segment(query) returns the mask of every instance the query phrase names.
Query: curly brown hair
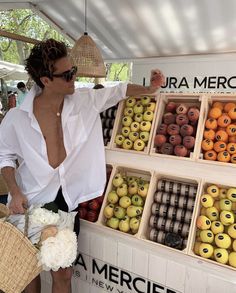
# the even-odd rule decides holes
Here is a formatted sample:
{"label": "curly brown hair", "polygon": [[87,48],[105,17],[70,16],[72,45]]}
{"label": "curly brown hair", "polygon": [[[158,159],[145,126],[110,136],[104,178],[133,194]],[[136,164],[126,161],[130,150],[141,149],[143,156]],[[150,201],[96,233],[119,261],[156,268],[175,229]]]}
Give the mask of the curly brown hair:
{"label": "curly brown hair", "polygon": [[54,66],[55,62],[59,59],[67,56],[67,49],[66,45],[62,42],[57,41],[53,39],[47,39],[49,40],[42,41],[38,43],[33,47],[29,56],[25,61],[25,68],[28,73],[35,82],[39,87],[44,88],[44,86],[40,79],[42,76],[46,76],[52,79],[52,75],[55,69]]}

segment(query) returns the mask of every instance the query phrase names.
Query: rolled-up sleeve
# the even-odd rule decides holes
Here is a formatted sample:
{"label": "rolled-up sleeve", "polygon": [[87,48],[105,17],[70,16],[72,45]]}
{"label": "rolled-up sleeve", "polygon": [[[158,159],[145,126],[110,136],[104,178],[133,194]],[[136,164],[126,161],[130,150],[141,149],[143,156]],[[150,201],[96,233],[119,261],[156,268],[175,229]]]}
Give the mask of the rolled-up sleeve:
{"label": "rolled-up sleeve", "polygon": [[13,147],[8,144],[8,139],[12,141],[12,137],[13,133],[12,134],[5,120],[4,119],[8,120],[6,116],[3,120],[3,121],[0,127],[0,169],[2,169],[4,167],[11,167],[16,168],[16,161],[17,157],[13,150]]}
{"label": "rolled-up sleeve", "polygon": [[93,105],[98,112],[102,112],[111,107],[115,105],[123,99],[126,98],[127,83],[120,83],[119,85],[112,87],[105,88],[99,89],[94,89],[92,94],[93,100]]}

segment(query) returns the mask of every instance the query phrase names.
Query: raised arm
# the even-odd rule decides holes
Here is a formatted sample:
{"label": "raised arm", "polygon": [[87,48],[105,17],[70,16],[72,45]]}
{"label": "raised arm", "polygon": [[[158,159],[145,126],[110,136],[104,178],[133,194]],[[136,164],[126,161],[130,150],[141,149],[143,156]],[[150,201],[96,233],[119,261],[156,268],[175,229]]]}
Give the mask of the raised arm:
{"label": "raised arm", "polygon": [[156,92],[165,82],[165,78],[161,71],[157,69],[151,71],[150,83],[149,87],[148,85],[147,87],[135,84],[128,84],[126,94],[126,96],[140,95],[144,94],[152,94]]}

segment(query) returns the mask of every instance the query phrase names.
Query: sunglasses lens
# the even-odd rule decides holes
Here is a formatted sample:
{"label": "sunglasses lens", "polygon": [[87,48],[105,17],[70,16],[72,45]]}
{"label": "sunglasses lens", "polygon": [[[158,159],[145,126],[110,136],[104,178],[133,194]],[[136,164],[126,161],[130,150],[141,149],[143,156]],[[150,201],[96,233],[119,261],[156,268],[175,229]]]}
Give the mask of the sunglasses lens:
{"label": "sunglasses lens", "polygon": [[64,74],[64,79],[68,82],[72,80],[74,75],[75,75],[77,71],[77,67],[73,67],[72,69]]}

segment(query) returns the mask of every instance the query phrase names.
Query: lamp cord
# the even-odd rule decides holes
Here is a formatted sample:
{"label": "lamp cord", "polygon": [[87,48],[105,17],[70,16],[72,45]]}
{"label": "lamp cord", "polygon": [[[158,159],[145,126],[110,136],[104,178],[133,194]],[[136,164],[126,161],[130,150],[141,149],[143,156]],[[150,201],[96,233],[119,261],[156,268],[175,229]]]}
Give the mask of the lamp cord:
{"label": "lamp cord", "polygon": [[85,33],[87,33],[87,0],[85,0]]}

